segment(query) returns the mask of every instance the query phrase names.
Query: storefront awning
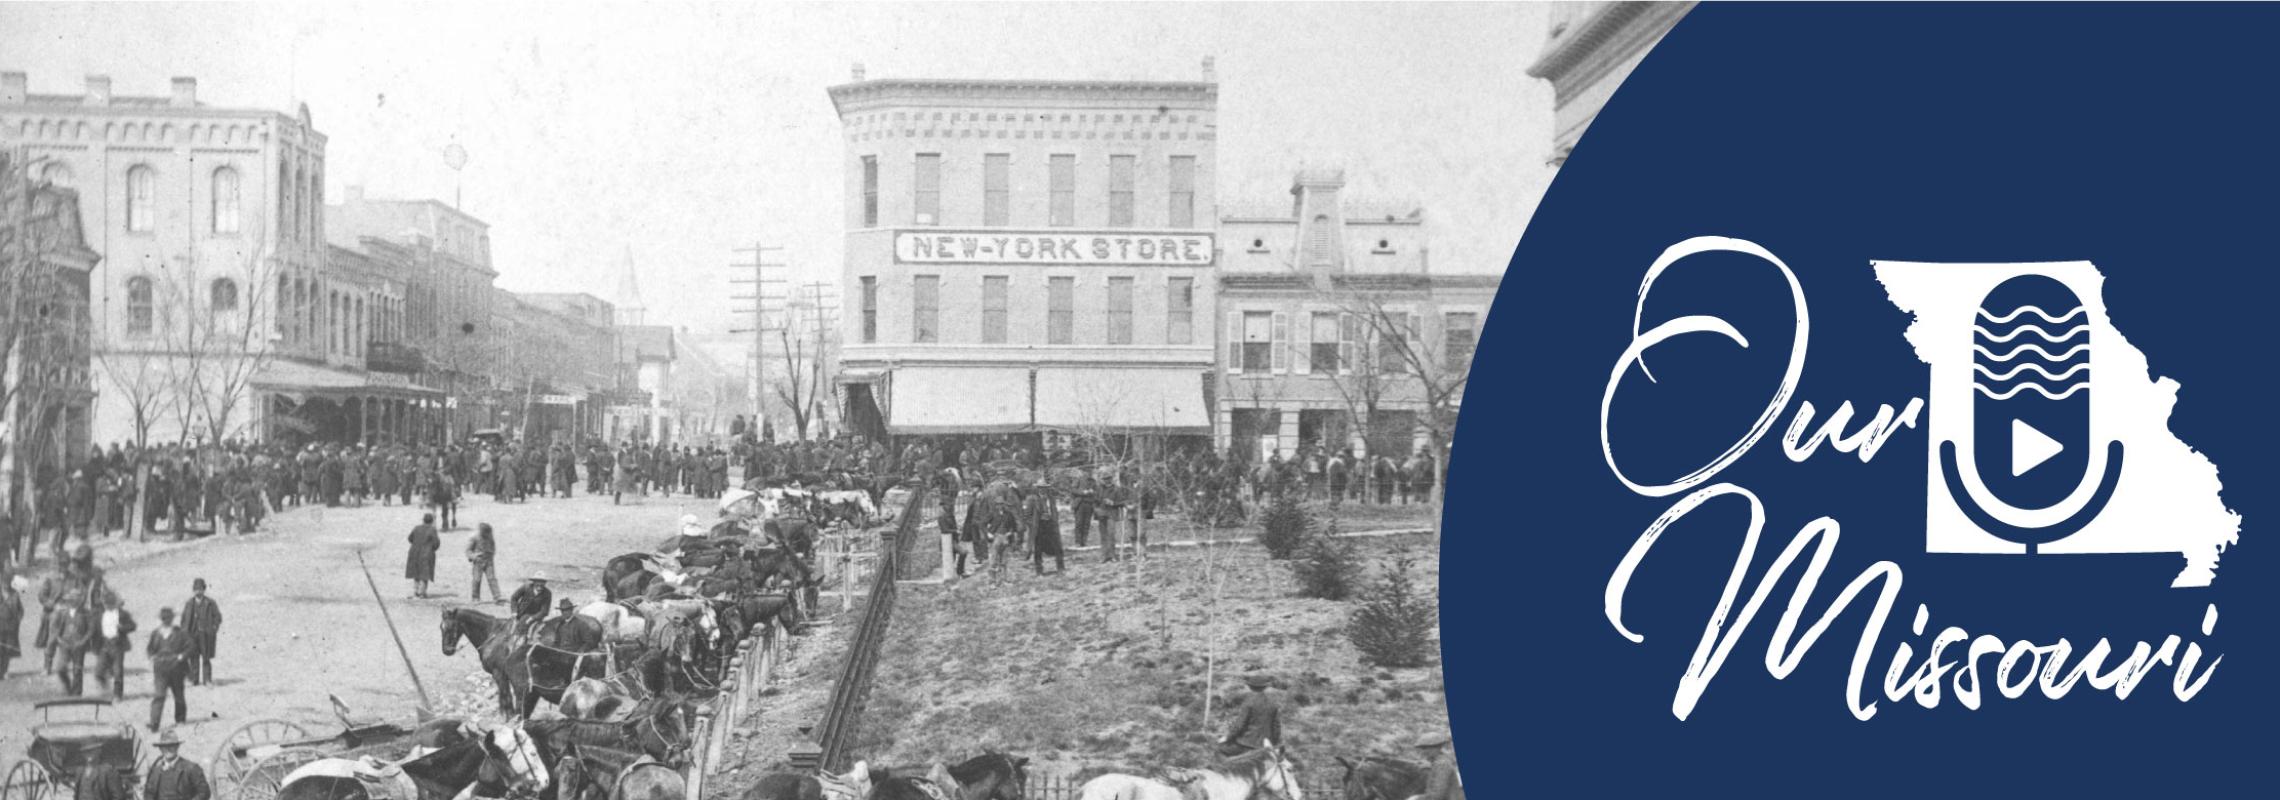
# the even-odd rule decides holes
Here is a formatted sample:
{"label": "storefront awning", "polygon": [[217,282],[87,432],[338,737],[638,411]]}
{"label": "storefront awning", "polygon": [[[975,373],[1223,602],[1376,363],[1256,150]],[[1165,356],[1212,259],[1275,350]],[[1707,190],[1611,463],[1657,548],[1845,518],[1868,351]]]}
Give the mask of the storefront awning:
{"label": "storefront awning", "polygon": [[411,384],[400,376],[389,374],[366,375],[317,365],[279,359],[263,364],[251,383],[258,390],[289,395],[326,397],[373,396],[401,399],[437,399],[445,396],[440,391]]}
{"label": "storefront awning", "polygon": [[1209,434],[1210,428],[1209,411],[1204,402],[1201,371],[1192,369],[1078,367],[1048,367],[1037,369],[1034,423],[1036,427],[1075,431],[1132,432],[1183,434]]}
{"label": "storefront awning", "polygon": [[1029,369],[1023,367],[905,367],[891,371],[887,404],[887,425],[896,435],[1015,432],[1030,429]]}

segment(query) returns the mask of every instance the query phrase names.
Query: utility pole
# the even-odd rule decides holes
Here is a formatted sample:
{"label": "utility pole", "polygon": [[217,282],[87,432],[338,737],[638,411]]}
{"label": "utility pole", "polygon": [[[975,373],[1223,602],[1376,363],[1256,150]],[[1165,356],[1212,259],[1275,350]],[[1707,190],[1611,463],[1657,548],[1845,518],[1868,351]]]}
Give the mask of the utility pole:
{"label": "utility pole", "polygon": [[[820,396],[824,380],[830,371],[828,361],[831,331],[835,330],[838,307],[835,302],[827,303],[826,293],[829,289],[835,296],[836,285],[826,282],[810,282],[802,285],[810,297],[809,303],[812,313],[814,350],[810,360],[811,382],[810,403]],[[812,418],[821,430],[820,407],[810,409]],[[834,389],[834,407],[837,408],[837,397]]]}
{"label": "utility pole", "polygon": [[[753,337],[750,362],[751,375],[748,385],[752,408],[751,429],[756,437],[763,425],[765,414],[764,352],[765,348],[765,309],[770,298],[767,287],[786,283],[783,277],[770,277],[768,271],[788,268],[788,263],[768,261],[766,254],[784,251],[781,245],[772,246],[756,241],[751,248],[735,248],[737,254],[751,254],[751,263],[731,263],[732,270],[751,270],[749,279],[736,274],[729,279],[732,284],[751,284],[751,295],[731,295],[732,300],[752,302],[750,328],[746,329],[732,329],[732,333],[751,333]],[[731,309],[737,313],[742,313],[741,309]]]}

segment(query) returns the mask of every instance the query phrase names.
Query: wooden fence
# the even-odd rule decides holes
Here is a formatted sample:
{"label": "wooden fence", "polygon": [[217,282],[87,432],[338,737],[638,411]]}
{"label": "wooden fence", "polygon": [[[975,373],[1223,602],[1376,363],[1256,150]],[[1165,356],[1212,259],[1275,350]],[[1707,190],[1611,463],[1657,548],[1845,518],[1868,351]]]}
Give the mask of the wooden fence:
{"label": "wooden fence", "polygon": [[847,653],[816,735],[821,752],[820,767],[837,773],[848,769],[849,751],[860,723],[880,649],[884,643],[895,602],[900,557],[915,533],[929,489],[923,482],[912,491],[892,530],[883,533],[874,567],[873,580],[862,617],[854,634],[850,638]]}
{"label": "wooden fence", "polygon": [[747,636],[730,659],[723,672],[717,695],[697,705],[688,761],[684,774],[688,798],[703,798],[706,781],[723,765],[732,734],[738,722],[747,716],[755,699],[771,679],[781,654],[783,630],[773,621],[755,634]]}

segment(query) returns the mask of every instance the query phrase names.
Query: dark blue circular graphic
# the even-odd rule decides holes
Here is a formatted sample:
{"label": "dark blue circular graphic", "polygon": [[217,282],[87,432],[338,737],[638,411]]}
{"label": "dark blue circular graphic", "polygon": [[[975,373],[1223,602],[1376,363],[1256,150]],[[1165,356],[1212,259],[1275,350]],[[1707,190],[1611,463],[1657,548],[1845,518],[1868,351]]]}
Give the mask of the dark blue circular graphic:
{"label": "dark blue circular graphic", "polygon": [[2274,451],[2272,357],[2280,284],[2269,232],[2280,218],[2280,123],[2269,88],[2280,75],[2280,7],[1822,6],[1708,4],[1693,10],[1622,85],[1558,175],[1516,252],[1484,336],[1453,458],[1443,577],[1444,644],[1450,708],[1469,791],[1484,797],[1990,795],[2006,790],[2089,797],[2269,794],[2276,704]]}

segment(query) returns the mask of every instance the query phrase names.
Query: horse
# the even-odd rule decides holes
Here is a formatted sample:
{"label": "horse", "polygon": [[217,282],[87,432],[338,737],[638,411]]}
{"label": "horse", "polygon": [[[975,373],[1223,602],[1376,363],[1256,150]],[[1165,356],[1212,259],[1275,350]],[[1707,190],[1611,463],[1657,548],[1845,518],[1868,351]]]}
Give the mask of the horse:
{"label": "horse", "polygon": [[580,678],[566,687],[558,706],[565,717],[572,720],[603,721],[615,721],[622,718],[622,713],[637,701],[624,687],[604,679]]}
{"label": "horse", "polygon": [[679,696],[661,696],[639,704],[622,721],[563,720],[537,720],[525,722],[522,727],[539,743],[557,753],[583,753],[590,758],[598,751],[614,751],[647,757],[670,764],[683,762],[690,742],[690,726],[686,703]]}
{"label": "horse", "polygon": [[578,614],[557,615],[540,621],[530,631],[531,640],[556,649],[577,652],[589,652],[599,650],[604,642],[604,628],[598,620]]}
{"label": "horse", "polygon": [[613,558],[607,562],[600,578],[600,583],[605,593],[605,600],[613,601],[619,599],[615,589],[625,577],[650,570],[651,565],[655,565],[660,572],[672,571],[665,565],[661,557],[646,553],[633,552],[621,555]]}
{"label": "horse", "polygon": [[1423,793],[1427,785],[1427,772],[1424,768],[1409,762],[1385,757],[1370,757],[1362,759],[1360,763],[1350,762],[1342,756],[1335,759],[1345,771],[1341,781],[1343,800],[1403,800]]}
{"label": "horse", "polygon": [[685,800],[687,793],[685,781],[679,772],[668,766],[644,757],[620,772],[607,800]]}
{"label": "horse", "polygon": [[577,607],[576,614],[593,620],[601,627],[603,642],[612,644],[643,641],[647,636],[648,620],[636,610],[624,604],[608,600],[599,600]]}
{"label": "horse", "polygon": [[1223,761],[1228,771],[1205,769],[1172,769],[1165,772],[1181,782],[1194,784],[1188,788],[1205,800],[1246,800],[1262,790],[1290,800],[1304,800],[1303,791],[1295,774],[1296,766],[1271,740],[1264,747]]}
{"label": "horse", "polygon": [[902,777],[891,777],[876,783],[872,791],[868,796],[870,800],[950,800],[946,791],[934,782],[924,778]]}
{"label": "horse", "polygon": [[790,773],[769,773],[746,791],[741,800],[866,800],[872,793],[871,771],[865,762],[857,762],[846,775],[833,775],[827,771],[814,774]]}
{"label": "horse", "polygon": [[993,751],[986,752],[955,765],[932,764],[925,767],[907,767],[891,768],[873,773],[873,781],[882,783],[885,777],[923,778],[955,794],[953,800],[1022,800],[1027,797],[1027,759]]}
{"label": "horse", "polygon": [[[501,711],[528,718],[540,698],[559,705],[564,688],[580,677],[605,678],[609,659],[606,653],[569,651],[538,644],[527,637],[514,634],[512,621],[493,617],[475,609],[453,608],[442,611],[440,624],[443,655],[455,655],[458,641],[464,637],[476,650],[481,665],[497,684]],[[554,675],[546,668],[559,667],[563,674],[559,683],[546,683],[545,679]]]}
{"label": "horse", "polygon": [[740,641],[753,631],[773,622],[788,630],[794,630],[803,620],[803,613],[799,607],[796,595],[778,594],[748,594],[736,599],[716,602],[716,614],[723,624],[731,641]]}
{"label": "horse", "polygon": [[1155,780],[1119,773],[1109,773],[1087,780],[1079,790],[1078,800],[1186,800],[1179,788]]}
{"label": "horse", "polygon": [[804,515],[789,515],[768,518],[762,525],[762,535],[779,546],[812,559],[819,526],[814,519]]}

